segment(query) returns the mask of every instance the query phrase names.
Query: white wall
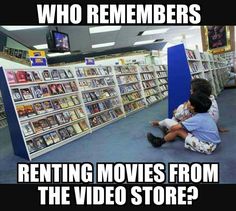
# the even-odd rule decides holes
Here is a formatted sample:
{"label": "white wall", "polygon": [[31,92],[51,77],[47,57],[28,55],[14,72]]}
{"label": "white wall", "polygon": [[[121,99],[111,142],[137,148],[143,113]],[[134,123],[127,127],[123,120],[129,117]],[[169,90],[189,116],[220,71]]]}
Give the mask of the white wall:
{"label": "white wall", "polygon": [[21,64],[11,61],[1,58],[0,59],[0,67],[1,65],[4,69],[8,69],[21,68],[29,68],[29,66]]}
{"label": "white wall", "polygon": [[161,50],[166,53],[168,48],[172,46],[184,43],[185,47],[185,48],[194,50],[195,48],[196,50],[196,46],[198,47],[199,51],[203,52],[202,47],[201,30],[200,26],[195,26],[197,27],[193,27],[193,29],[176,31],[176,33],[172,35],[172,37],[167,40],[169,42],[164,46],[165,47]]}
{"label": "white wall", "polygon": [[7,36],[7,40],[6,47],[11,48],[25,50],[28,51],[26,50],[30,50],[18,42],[8,37]]}

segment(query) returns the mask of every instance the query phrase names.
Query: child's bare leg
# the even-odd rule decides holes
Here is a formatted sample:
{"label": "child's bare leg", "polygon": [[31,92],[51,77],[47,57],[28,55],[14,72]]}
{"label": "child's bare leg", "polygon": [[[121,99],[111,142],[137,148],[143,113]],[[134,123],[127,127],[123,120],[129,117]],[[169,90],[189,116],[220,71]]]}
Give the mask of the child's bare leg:
{"label": "child's bare leg", "polygon": [[182,138],[185,139],[187,137],[188,133],[183,129],[177,129],[179,130],[171,131],[165,136],[164,135],[164,139],[166,142],[173,141],[177,136]]}

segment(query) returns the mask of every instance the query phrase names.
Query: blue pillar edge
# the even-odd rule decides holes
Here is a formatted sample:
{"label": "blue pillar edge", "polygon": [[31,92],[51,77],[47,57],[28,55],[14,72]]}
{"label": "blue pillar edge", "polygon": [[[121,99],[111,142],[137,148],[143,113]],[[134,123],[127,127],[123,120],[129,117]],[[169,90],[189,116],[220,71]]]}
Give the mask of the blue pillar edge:
{"label": "blue pillar edge", "polygon": [[189,67],[186,54],[184,45],[182,44],[168,48],[168,117],[172,119],[173,113],[173,111],[181,104],[185,102],[189,99],[191,86],[191,76]]}

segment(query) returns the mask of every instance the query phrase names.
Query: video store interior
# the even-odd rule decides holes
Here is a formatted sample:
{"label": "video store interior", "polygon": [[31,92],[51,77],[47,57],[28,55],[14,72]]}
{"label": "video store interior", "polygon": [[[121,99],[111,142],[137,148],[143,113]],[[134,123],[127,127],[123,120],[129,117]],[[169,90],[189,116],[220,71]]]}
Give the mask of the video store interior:
{"label": "video store interior", "polygon": [[159,162],[167,164],[172,162],[197,163],[206,162],[219,164],[220,183],[236,183],[235,158],[236,144],[236,114],[235,109],[236,101],[235,26],[100,26],[90,26],[0,26],[0,166],[0,183],[17,183],[17,163],[89,162],[95,165],[99,162],[154,163]]}

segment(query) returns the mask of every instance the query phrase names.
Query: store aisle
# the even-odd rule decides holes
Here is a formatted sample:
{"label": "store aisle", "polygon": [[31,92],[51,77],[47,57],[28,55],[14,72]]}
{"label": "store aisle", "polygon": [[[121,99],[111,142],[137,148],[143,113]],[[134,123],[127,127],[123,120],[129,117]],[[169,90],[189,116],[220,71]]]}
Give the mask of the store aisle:
{"label": "store aisle", "polygon": [[[235,154],[236,150],[236,114],[235,110],[236,106],[236,89],[230,89],[222,92],[217,100],[219,105],[221,118],[220,122],[222,126],[230,129],[230,132],[221,134],[222,142],[213,155],[204,155],[184,149],[183,141],[179,140],[164,145],[158,149],[154,148],[146,141],[146,132],[152,132],[157,135],[161,135],[161,132],[156,128],[151,127],[149,121],[156,118],[161,119],[167,115],[167,99],[161,102],[121,120],[82,138],[77,141],[73,142],[35,159],[31,162],[91,162],[95,164],[97,162],[162,162],[166,163],[171,162],[220,162],[220,183],[236,183],[236,172],[235,168],[236,162],[236,158]],[[16,166],[17,162],[28,162],[14,155],[11,146],[9,134],[7,129],[2,129],[0,139],[0,183],[16,183]]]}

